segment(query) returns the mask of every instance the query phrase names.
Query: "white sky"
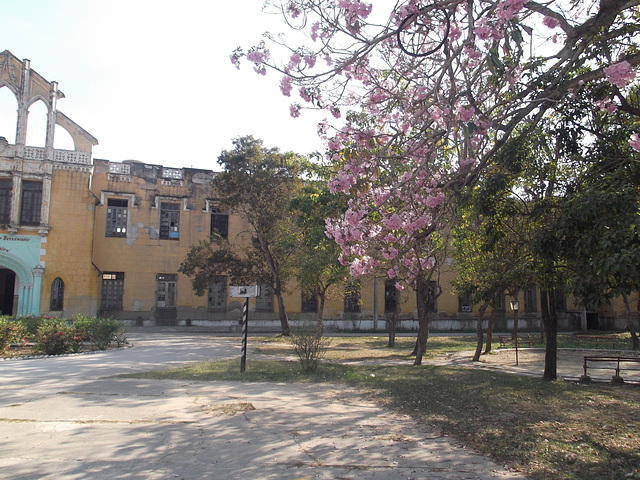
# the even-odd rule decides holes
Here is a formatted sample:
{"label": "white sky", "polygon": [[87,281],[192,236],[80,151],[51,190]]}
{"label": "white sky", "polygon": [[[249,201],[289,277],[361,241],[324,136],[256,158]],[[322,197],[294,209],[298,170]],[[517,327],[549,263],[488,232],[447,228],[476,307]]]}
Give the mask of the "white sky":
{"label": "white sky", "polygon": [[[128,158],[171,167],[190,167],[218,170],[217,158],[221,151],[232,147],[231,139],[250,134],[265,141],[265,146],[305,154],[324,148],[316,133],[316,123],[327,115],[306,110],[298,120],[289,116],[290,98],[282,96],[278,87],[280,75],[271,71],[264,77],[257,75],[247,63],[239,72],[229,61],[230,52],[237,46],[248,47],[260,41],[263,30],[287,31],[280,19],[261,12],[263,0],[222,1],[218,0],[0,0],[0,51],[8,50],[21,59],[30,58],[32,68],[49,81],[57,81],[66,98],[58,102],[57,108],[99,140],[93,157],[119,162]],[[0,134],[12,144],[15,139],[15,97],[5,88],[0,88]],[[34,146],[44,146],[44,126],[36,124],[45,112],[31,110],[27,143]],[[73,148],[68,145],[57,143],[55,148]]]}

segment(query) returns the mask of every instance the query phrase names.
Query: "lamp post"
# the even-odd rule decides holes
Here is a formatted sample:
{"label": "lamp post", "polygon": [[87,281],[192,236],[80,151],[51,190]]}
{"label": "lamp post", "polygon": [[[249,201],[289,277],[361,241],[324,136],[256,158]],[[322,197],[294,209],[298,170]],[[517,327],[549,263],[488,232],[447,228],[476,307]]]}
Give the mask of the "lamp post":
{"label": "lamp post", "polygon": [[509,302],[512,310],[514,314],[514,338],[516,357],[516,365],[517,367],[519,362],[518,359],[518,333],[517,329],[518,325],[518,315],[519,303],[517,299],[515,299]]}

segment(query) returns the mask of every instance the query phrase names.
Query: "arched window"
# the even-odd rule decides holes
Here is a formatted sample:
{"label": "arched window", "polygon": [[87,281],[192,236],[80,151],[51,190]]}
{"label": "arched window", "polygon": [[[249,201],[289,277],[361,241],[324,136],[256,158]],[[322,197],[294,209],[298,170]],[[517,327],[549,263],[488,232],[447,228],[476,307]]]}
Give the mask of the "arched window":
{"label": "arched window", "polygon": [[64,295],[64,284],[63,280],[58,276],[52,283],[51,287],[50,310],[53,311],[63,311]]}

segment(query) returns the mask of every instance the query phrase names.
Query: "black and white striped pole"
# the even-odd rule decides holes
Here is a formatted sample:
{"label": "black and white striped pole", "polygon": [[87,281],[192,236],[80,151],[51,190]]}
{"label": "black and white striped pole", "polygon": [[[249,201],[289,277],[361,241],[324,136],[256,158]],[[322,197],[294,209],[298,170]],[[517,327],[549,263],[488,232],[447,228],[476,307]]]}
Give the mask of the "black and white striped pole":
{"label": "black and white striped pole", "polygon": [[248,314],[249,298],[247,297],[244,301],[242,315],[242,339],[241,356],[240,371],[245,373],[246,367],[246,355],[247,345],[248,323]]}
{"label": "black and white striped pole", "polygon": [[240,371],[243,372],[246,370],[247,339],[248,333],[248,321],[249,299],[251,297],[257,297],[260,293],[260,288],[257,286],[230,286],[229,293],[230,297],[236,297],[245,298],[243,306],[241,323],[242,327],[242,338]]}

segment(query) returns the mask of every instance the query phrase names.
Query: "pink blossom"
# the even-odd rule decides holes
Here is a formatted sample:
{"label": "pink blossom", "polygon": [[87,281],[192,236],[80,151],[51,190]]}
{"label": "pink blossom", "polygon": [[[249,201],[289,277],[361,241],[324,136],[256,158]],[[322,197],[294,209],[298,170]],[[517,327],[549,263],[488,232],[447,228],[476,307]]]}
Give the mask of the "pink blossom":
{"label": "pink blossom", "polygon": [[282,79],[280,83],[280,88],[284,96],[290,96],[292,88],[291,82],[291,78],[290,77],[285,75]]}
{"label": "pink blossom", "polygon": [[300,9],[297,6],[294,2],[290,2],[287,6],[286,10],[292,17],[293,18],[297,18],[301,13]]}
{"label": "pink blossom", "polygon": [[318,31],[320,27],[320,24],[317,22],[312,26],[311,31],[311,37],[312,41],[316,42],[317,41]]}
{"label": "pink blossom", "polygon": [[560,22],[555,18],[549,16],[545,16],[543,20],[543,23],[546,27],[550,29],[554,29],[560,25]]}
{"label": "pink blossom", "polygon": [[383,204],[390,195],[391,191],[378,190],[378,189],[372,193],[374,204],[378,207]]}
{"label": "pink blossom", "polygon": [[637,151],[640,152],[640,135],[636,133],[635,133],[631,135],[629,142],[630,146]]}
{"label": "pink blossom", "polygon": [[635,73],[628,62],[624,61],[605,68],[604,71],[606,75],[609,82],[621,88],[625,86],[632,81],[635,77]]}
{"label": "pink blossom", "polygon": [[255,50],[250,52],[247,55],[247,60],[248,60],[254,63],[261,63],[263,59],[263,53],[257,50]]}
{"label": "pink blossom", "polygon": [[427,197],[426,202],[430,207],[435,207],[442,203],[444,199],[444,192],[440,192],[436,195]]}
{"label": "pink blossom", "polygon": [[492,33],[491,29],[487,24],[487,20],[483,17],[478,23],[475,29],[475,32],[478,37],[482,40],[486,40],[490,38]]}
{"label": "pink blossom", "polygon": [[290,115],[295,118],[299,117],[300,115],[301,107],[299,104],[295,103],[290,105]]}
{"label": "pink blossom", "polygon": [[595,105],[599,107],[601,111],[605,112],[610,114],[616,111],[618,107],[610,98],[606,98],[606,99],[595,101]]}
{"label": "pink blossom", "polygon": [[312,68],[315,66],[316,60],[316,56],[314,55],[308,55],[304,57],[304,61],[307,66],[307,67]]}
{"label": "pink blossom", "polygon": [[296,66],[300,64],[301,60],[301,56],[297,53],[295,53],[291,55],[289,64],[292,66]]}
{"label": "pink blossom", "polygon": [[402,219],[400,218],[398,214],[394,214],[393,216],[383,221],[386,227],[391,230],[395,230],[401,227],[402,223]]}
{"label": "pink blossom", "polygon": [[372,265],[371,262],[371,258],[367,256],[363,256],[361,259],[357,258],[352,261],[350,267],[350,273],[355,279],[356,277],[370,273]]}
{"label": "pink blossom", "polygon": [[388,260],[392,260],[397,257],[398,253],[398,250],[391,246],[387,248],[388,249],[382,251],[383,258],[384,258]]}
{"label": "pink blossom", "polygon": [[461,106],[459,109],[460,120],[466,123],[470,121],[473,117],[475,113],[475,109],[471,106]]}

